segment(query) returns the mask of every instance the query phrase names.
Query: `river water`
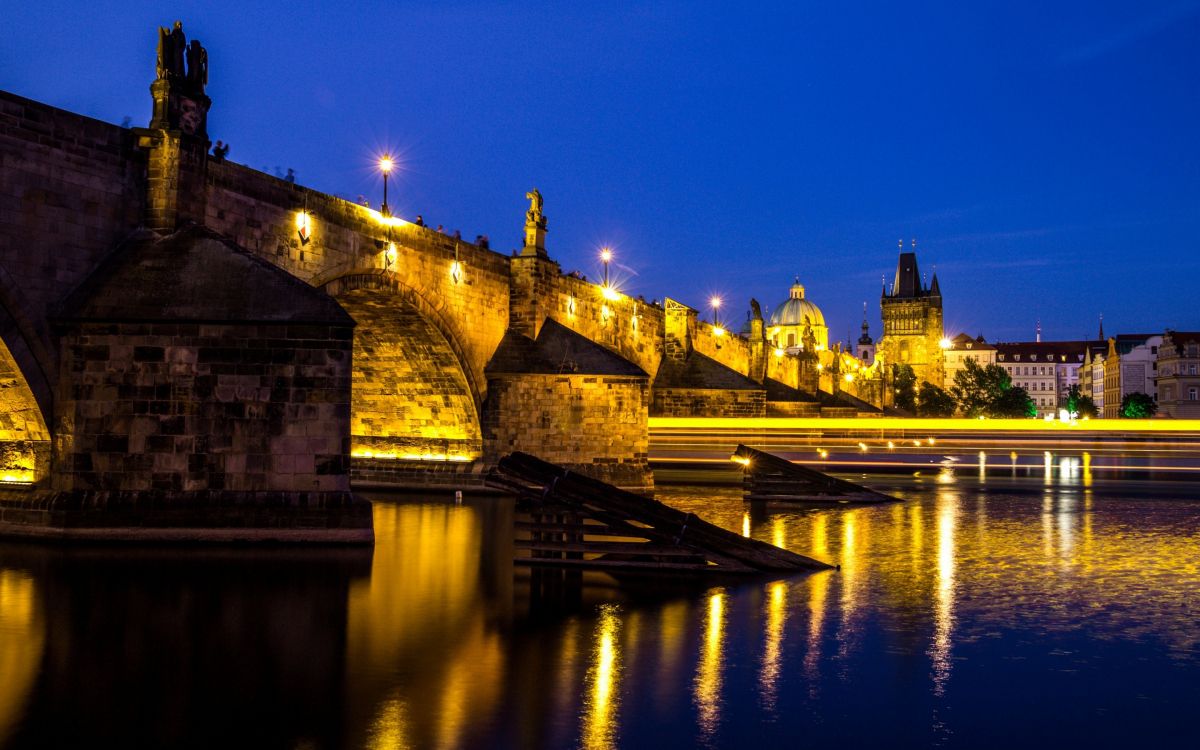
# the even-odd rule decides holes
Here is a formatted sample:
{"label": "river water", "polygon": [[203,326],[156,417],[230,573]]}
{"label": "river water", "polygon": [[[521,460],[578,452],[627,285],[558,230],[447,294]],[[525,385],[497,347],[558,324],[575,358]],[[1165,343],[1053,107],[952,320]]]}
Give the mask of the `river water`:
{"label": "river water", "polygon": [[1076,477],[989,478],[945,473],[912,478],[868,478],[906,499],[888,506],[751,513],[733,487],[663,487],[659,498],[732,529],[841,566],[840,570],[771,580],[692,584],[529,571],[512,565],[512,504],[489,496],[453,502],[374,495],[377,544],[373,551],[51,549],[30,545],[0,545],[0,745],[8,747],[499,747],[1059,747],[1200,747],[1200,507],[1196,483],[1080,483]]}

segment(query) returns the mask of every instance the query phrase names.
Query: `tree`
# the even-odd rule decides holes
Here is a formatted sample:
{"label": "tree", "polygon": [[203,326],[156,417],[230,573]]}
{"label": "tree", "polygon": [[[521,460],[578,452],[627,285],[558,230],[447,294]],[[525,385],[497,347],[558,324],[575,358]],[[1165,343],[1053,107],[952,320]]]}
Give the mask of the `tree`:
{"label": "tree", "polygon": [[956,410],[956,404],[953,398],[944,390],[928,382],[922,382],[917,395],[917,415],[924,417],[952,417]]}
{"label": "tree", "polygon": [[912,367],[906,364],[897,364],[894,370],[895,406],[911,412],[916,412],[916,383],[917,379]]}
{"label": "tree", "polygon": [[1149,418],[1154,416],[1157,410],[1157,404],[1151,396],[1140,392],[1134,392],[1124,396],[1120,407],[1119,416],[1123,418]]}
{"label": "tree", "polygon": [[985,412],[986,416],[996,418],[1031,418],[1037,416],[1037,406],[1024,388],[1011,386],[1001,391]]}
{"label": "tree", "polygon": [[1072,385],[1068,391],[1066,406],[1067,410],[1072,414],[1081,417],[1085,417],[1094,418],[1098,416],[1098,411],[1093,400],[1090,396],[1084,395],[1078,385]]}
{"label": "tree", "polygon": [[972,418],[983,416],[998,418],[1036,417],[1036,406],[1023,388],[1013,387],[1010,376],[1003,368],[995,364],[980,366],[974,358],[964,360],[964,368],[956,373],[950,393],[964,416]]}

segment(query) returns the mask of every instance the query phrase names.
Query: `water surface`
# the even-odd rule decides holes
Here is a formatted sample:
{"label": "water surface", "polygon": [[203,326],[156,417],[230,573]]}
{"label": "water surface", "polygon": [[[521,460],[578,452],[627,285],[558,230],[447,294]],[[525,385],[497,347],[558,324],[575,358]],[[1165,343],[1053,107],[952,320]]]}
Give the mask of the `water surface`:
{"label": "water surface", "polygon": [[838,571],[769,580],[688,584],[513,569],[510,502],[485,496],[457,506],[442,499],[377,498],[374,551],[59,550],[29,545],[0,545],[0,744],[13,747],[73,746],[438,747],[848,747],[869,745],[970,747],[1198,745],[1195,710],[1200,694],[1200,505],[1189,485],[1115,483],[1088,487],[1053,477],[1019,477],[983,485],[974,476],[880,478],[907,501],[887,506],[772,512],[749,509],[732,488],[661,488],[660,498],[735,530],[842,566]]}

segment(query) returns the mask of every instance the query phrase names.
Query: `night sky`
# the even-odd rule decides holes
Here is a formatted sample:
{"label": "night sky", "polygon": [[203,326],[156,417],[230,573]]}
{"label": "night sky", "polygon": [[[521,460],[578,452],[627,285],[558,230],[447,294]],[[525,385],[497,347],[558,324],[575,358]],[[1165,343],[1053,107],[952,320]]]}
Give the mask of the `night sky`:
{"label": "night sky", "polygon": [[269,171],[294,169],[301,184],[352,199],[364,193],[376,206],[382,194],[373,155],[392,149],[403,166],[390,197],[395,211],[473,237],[482,233],[503,253],[520,246],[526,191],[536,185],[545,196],[549,253],[564,266],[598,277],[598,247],[613,244],[627,292],[703,306],[714,291],[726,297],[729,317],[741,321],[751,295],[771,309],[783,300],[796,273],[825,313],[833,340],[858,335],[864,300],[877,337],[880,276],[894,274],[898,238],[915,239],[922,271],[937,271],[943,292],[947,333],[982,333],[990,340],[1032,339],[1040,317],[1046,339],[1093,337],[1102,312],[1107,334],[1200,328],[1200,2],[796,3],[573,3],[330,3],[327,11],[255,2],[10,2],[0,25],[0,88],[103,120],[147,124],[157,27],[179,18],[210,54],[210,136],[231,143],[230,159]]}

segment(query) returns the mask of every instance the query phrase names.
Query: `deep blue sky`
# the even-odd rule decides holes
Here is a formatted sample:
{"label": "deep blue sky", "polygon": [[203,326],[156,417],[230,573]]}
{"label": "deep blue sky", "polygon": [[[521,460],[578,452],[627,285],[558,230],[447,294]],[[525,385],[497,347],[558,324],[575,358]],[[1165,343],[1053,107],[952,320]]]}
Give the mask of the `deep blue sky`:
{"label": "deep blue sky", "polygon": [[294,168],[302,184],[347,197],[381,197],[371,155],[390,147],[404,163],[391,203],[404,215],[490,239],[503,252],[519,245],[526,189],[540,187],[550,224],[549,251],[564,267],[597,276],[596,248],[609,242],[632,272],[625,287],[648,298],[670,296],[700,308],[717,291],[740,321],[751,295],[773,308],[797,273],[826,315],[834,339],[857,334],[864,300],[877,336],[880,276],[894,273],[897,239],[916,237],[922,270],[937,269],[945,299],[947,332],[983,333],[991,340],[1031,339],[1039,317],[1047,339],[1093,336],[1102,311],[1107,332],[1200,328],[1200,1],[1150,2],[742,3],[625,3],[339,2],[321,10],[255,2],[12,2],[0,27],[0,88],[109,121],[148,122],[157,26],[178,19],[210,52],[210,135],[232,143],[231,159],[258,168]]}

